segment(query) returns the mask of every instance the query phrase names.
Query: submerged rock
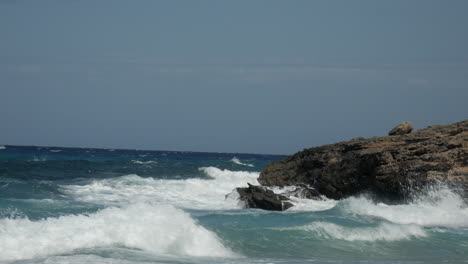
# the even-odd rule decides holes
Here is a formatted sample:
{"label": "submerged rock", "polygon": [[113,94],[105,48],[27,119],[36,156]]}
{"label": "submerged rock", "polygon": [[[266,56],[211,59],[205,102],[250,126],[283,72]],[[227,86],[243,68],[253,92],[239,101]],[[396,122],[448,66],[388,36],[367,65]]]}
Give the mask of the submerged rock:
{"label": "submerged rock", "polygon": [[260,186],[256,186],[249,184],[247,188],[236,188],[236,190],[239,194],[240,198],[239,199],[245,202],[247,208],[259,208],[267,210],[280,211],[286,210],[293,206],[293,205],[286,196],[280,194],[276,194],[272,191],[264,187]]}
{"label": "submerged rock", "polygon": [[410,122],[406,121],[393,128],[388,134],[389,136],[394,135],[402,135],[412,133],[410,132],[414,129],[412,124]]}
{"label": "submerged rock", "polygon": [[[306,149],[283,160],[271,163],[262,171],[258,180],[264,186],[289,186],[303,184],[310,186],[320,194],[333,199],[340,199],[366,191],[371,192],[377,197],[393,202],[400,202],[406,200],[414,189],[422,188],[428,184],[437,180],[456,185],[461,192],[466,195],[468,188],[468,120],[449,125],[433,126],[408,134],[389,136],[367,138],[357,138],[350,141]],[[275,199],[283,201],[281,197],[265,190],[260,186],[244,188],[244,193],[239,192],[244,200],[252,207],[274,210],[280,208],[279,202],[273,207]],[[407,128],[401,131],[411,131]]]}

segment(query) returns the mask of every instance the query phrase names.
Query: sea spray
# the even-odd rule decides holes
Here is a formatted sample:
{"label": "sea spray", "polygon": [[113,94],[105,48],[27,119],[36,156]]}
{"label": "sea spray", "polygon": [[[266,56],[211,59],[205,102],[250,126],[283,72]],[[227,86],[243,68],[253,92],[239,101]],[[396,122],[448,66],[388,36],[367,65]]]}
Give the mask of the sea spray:
{"label": "sea spray", "polygon": [[468,227],[468,208],[461,197],[445,185],[438,185],[433,188],[429,188],[426,193],[418,197],[411,203],[398,205],[389,205],[373,201],[365,196],[352,197],[344,200],[341,204],[341,208],[346,212],[353,215],[360,215],[378,217],[395,223],[404,224],[415,224],[423,226],[460,227]]}

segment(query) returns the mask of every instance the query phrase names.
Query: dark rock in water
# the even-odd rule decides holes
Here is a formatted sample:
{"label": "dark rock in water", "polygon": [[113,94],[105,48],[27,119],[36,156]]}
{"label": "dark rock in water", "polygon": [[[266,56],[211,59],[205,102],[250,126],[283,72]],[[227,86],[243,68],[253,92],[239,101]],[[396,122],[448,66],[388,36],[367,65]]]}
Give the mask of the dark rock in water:
{"label": "dark rock in water", "polygon": [[[302,184],[310,186],[328,198],[339,199],[369,190],[374,195],[387,201],[400,202],[409,198],[411,191],[435,181],[449,182],[459,188],[466,196],[468,188],[468,120],[450,125],[432,126],[409,134],[368,138],[357,138],[350,141],[306,149],[283,160],[271,163],[262,171],[258,180],[262,185],[271,186],[288,186]],[[260,201],[270,201],[260,196]],[[246,188],[252,192],[253,188]],[[251,196],[258,195],[254,192]],[[253,201],[251,207],[255,207]]]}
{"label": "dark rock in water", "polygon": [[278,194],[276,194],[272,191],[264,187],[260,186],[255,186],[248,183],[249,187],[245,188],[236,188],[236,189],[240,196],[240,200],[245,201],[247,208],[259,208],[267,210],[280,211],[286,210],[294,205],[288,201],[290,200],[285,196]]}
{"label": "dark rock in water", "polygon": [[414,129],[412,124],[410,122],[406,121],[407,122],[404,122],[395,127],[390,131],[389,131],[388,135],[403,135],[411,133],[412,130]]}

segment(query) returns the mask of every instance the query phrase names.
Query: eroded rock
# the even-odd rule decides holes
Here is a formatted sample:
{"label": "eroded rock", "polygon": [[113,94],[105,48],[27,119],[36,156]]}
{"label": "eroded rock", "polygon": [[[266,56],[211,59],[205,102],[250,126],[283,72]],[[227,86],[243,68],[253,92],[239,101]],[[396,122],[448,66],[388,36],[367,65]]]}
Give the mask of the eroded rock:
{"label": "eroded rock", "polygon": [[[468,120],[453,124],[433,126],[408,134],[368,138],[358,138],[348,141],[306,149],[283,160],[271,163],[262,171],[258,180],[262,185],[271,186],[287,186],[303,184],[310,186],[328,198],[341,199],[361,192],[368,191],[383,199],[396,202],[405,200],[415,188],[421,187],[433,181],[446,181],[458,186],[466,195],[468,188]],[[408,127],[402,131],[409,131]]]}

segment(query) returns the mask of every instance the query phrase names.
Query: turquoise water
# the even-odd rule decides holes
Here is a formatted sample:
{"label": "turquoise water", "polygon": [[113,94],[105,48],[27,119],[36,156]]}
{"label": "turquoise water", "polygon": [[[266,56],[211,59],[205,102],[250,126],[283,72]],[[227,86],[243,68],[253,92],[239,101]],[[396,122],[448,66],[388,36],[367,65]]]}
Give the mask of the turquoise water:
{"label": "turquoise water", "polygon": [[407,205],[388,205],[375,202],[365,196],[358,196],[339,201],[330,200],[316,201],[296,199],[294,207],[285,212],[271,212],[254,209],[244,209],[232,191],[235,187],[246,186],[247,182],[258,184],[256,180],[263,166],[283,156],[241,154],[52,148],[7,146],[0,149],[0,262],[5,263],[310,263],[468,263],[468,209],[466,203],[448,188],[439,185]]}

